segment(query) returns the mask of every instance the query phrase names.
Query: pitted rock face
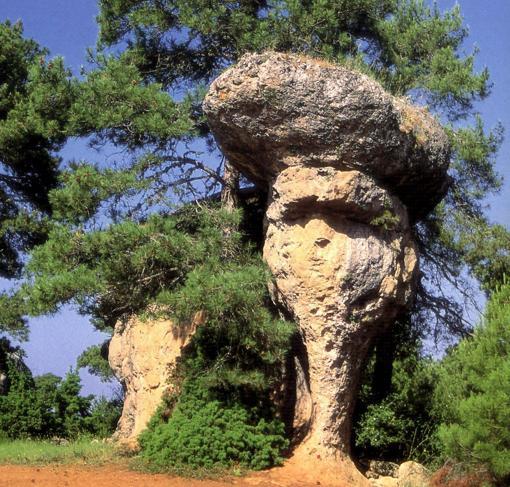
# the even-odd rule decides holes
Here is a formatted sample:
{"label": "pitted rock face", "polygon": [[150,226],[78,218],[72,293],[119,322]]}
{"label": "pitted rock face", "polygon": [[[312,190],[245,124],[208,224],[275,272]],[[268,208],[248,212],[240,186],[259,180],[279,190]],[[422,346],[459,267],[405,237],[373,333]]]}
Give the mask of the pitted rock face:
{"label": "pitted rock face", "polygon": [[413,219],[419,218],[431,210],[445,194],[449,152],[447,137],[438,122],[424,110],[388,94],[377,82],[362,74],[343,67],[300,56],[277,53],[244,55],[238,64],[226,71],[214,81],[204,102],[204,109],[220,147],[231,162],[256,184],[266,186],[287,166],[331,167],[342,170],[355,169],[372,176],[399,197],[408,208]]}
{"label": "pitted rock face", "polygon": [[361,74],[315,60],[287,54],[267,53],[247,55],[214,82],[204,102],[204,109],[215,137],[231,164],[256,183],[268,189],[269,199],[266,214],[266,234],[263,255],[274,276],[273,300],[297,321],[301,332],[302,352],[297,358],[305,374],[312,404],[301,407],[296,400],[296,417],[309,428],[308,435],[294,453],[299,458],[315,458],[335,462],[338,457],[349,453],[351,420],[361,371],[368,351],[378,334],[385,332],[399,314],[413,303],[418,265],[418,257],[409,222],[425,215],[444,195],[449,152],[446,135],[434,118],[425,112],[387,94],[378,83]]}
{"label": "pitted rock face", "polygon": [[114,438],[128,446],[136,448],[138,435],[145,429],[150,419],[160,405],[164,394],[171,390],[170,375],[175,364],[183,349],[189,342],[196,328],[202,321],[202,316],[198,314],[188,330],[181,329],[169,320],[161,319],[150,321],[142,321],[134,317],[125,324],[120,322],[116,324],[113,335],[108,348],[108,357],[109,363],[115,375],[122,385],[125,395],[123,410],[115,433]]}

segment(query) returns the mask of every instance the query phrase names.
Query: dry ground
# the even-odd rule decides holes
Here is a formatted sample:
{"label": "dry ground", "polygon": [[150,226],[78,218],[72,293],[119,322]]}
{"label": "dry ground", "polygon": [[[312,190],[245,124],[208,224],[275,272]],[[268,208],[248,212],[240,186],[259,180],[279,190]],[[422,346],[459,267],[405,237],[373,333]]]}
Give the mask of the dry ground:
{"label": "dry ground", "polygon": [[360,484],[351,477],[330,479],[332,483],[317,471],[311,468],[304,477],[301,467],[296,470],[292,466],[261,473],[253,474],[245,478],[234,478],[218,480],[206,480],[186,479],[160,474],[150,474],[131,471],[125,467],[117,465],[90,466],[68,465],[35,466],[13,465],[0,465],[0,487],[109,487],[113,486],[126,487],[254,487],[328,487],[333,485],[337,487],[356,487]]}
{"label": "dry ground", "polygon": [[224,487],[229,484],[212,481],[203,481],[174,478],[163,475],[146,474],[135,472],[116,466],[109,466],[88,467],[69,465],[59,465],[40,467],[12,465],[2,465],[0,469],[0,487],[27,487],[31,486],[46,487],[108,487],[112,486],[133,487],[216,487]]}

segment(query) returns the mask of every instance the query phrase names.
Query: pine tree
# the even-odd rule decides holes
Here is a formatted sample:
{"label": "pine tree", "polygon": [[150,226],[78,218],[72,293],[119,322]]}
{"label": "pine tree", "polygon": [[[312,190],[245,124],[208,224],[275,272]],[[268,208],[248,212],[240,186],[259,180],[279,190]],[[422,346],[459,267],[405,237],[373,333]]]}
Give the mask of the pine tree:
{"label": "pine tree", "polygon": [[483,322],[476,328],[473,336],[463,341],[448,354],[441,365],[439,379],[435,394],[435,406],[442,421],[439,436],[442,441],[444,454],[448,457],[465,462],[470,467],[486,466],[491,474],[503,485],[507,485],[510,478],[510,432],[508,427],[510,416],[510,285],[504,284],[493,295],[488,303]]}
{"label": "pine tree", "polygon": [[[422,278],[412,321],[420,329],[464,334],[469,328],[461,309],[465,303],[447,292],[453,286],[466,301],[473,296],[464,271],[478,279],[487,293],[510,267],[510,237],[505,227],[489,224],[483,203],[486,196],[500,189],[501,179],[494,169],[494,159],[503,134],[500,126],[488,133],[474,111],[474,103],[488,96],[490,89],[488,71],[474,72],[475,52],[463,56],[462,45],[468,34],[458,6],[443,14],[421,0],[291,1],[252,1],[232,2],[215,0],[173,1],[100,1],[100,46],[106,51],[92,54],[97,67],[79,85],[66,81],[76,99],[69,109],[66,89],[51,113],[60,112],[58,123],[39,123],[53,139],[55,150],[65,135],[92,136],[95,144],[113,143],[124,155],[122,164],[97,167],[83,162],[71,164],[61,179],[61,189],[52,193],[54,217],[76,231],[85,231],[102,221],[144,220],[152,213],[172,210],[184,200],[197,199],[218,190],[226,181],[214,162],[222,163],[201,112],[201,100],[211,79],[246,52],[269,49],[307,53],[371,73],[391,92],[426,105],[444,121],[452,143],[451,183],[447,198],[415,230],[422,257]],[[35,68],[63,82],[65,73],[60,63],[36,64]],[[32,108],[36,113],[45,100],[37,89]],[[11,327],[17,323],[13,315],[5,318]],[[116,54],[104,54],[116,46],[123,46]],[[235,175],[226,190],[237,185]]]}
{"label": "pine tree", "polygon": [[[443,330],[463,335],[470,327],[461,311],[466,300],[473,304],[473,290],[465,277],[465,270],[477,279],[487,293],[510,268],[510,235],[504,227],[490,224],[485,213],[484,199],[501,188],[501,179],[494,169],[495,157],[502,138],[502,127],[487,132],[473,108],[490,93],[489,73],[486,69],[479,72],[474,71],[475,50],[469,54],[463,54],[463,44],[469,34],[458,6],[442,14],[436,5],[431,7],[423,0],[309,0],[305,2],[290,0],[245,0],[238,2],[215,0],[132,1],[102,0],[100,4],[100,47],[113,47],[128,42],[120,57],[124,62],[137,67],[146,82],[157,82],[170,93],[185,92],[193,99],[200,98],[204,86],[245,52],[269,49],[304,53],[349,65],[373,74],[392,94],[409,97],[417,103],[426,105],[445,122],[453,147],[450,173],[451,183],[447,197],[431,216],[415,228],[422,256],[422,278],[413,320],[418,327],[439,333]],[[198,105],[194,105],[195,136],[202,137],[206,131]],[[465,301],[447,292],[453,285]]]}
{"label": "pine tree", "polygon": [[65,129],[68,110],[73,99],[74,85],[61,59],[47,60],[48,52],[32,40],[23,38],[23,28],[20,23],[12,24],[8,21],[0,24],[0,44],[2,48],[0,54],[0,277],[12,277],[18,275],[21,267],[20,253],[43,241],[44,235],[43,217],[52,211],[48,198],[48,191],[56,187],[59,162],[58,153],[66,139]]}

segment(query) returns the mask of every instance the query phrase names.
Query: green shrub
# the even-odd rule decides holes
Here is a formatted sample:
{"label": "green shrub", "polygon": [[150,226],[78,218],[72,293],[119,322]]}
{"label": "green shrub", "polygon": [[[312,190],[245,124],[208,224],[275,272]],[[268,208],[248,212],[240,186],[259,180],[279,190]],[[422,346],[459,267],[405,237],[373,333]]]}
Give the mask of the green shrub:
{"label": "green shrub", "polygon": [[237,464],[253,469],[260,469],[279,463],[281,451],[287,446],[283,422],[276,418],[275,411],[268,407],[271,387],[280,380],[284,362],[294,328],[291,324],[275,318],[267,306],[267,289],[268,273],[260,260],[252,259],[246,265],[225,263],[197,268],[189,274],[186,283],[174,293],[166,293],[160,297],[160,304],[169,306],[175,319],[185,326],[191,316],[198,312],[203,312],[207,320],[199,326],[176,368],[174,380],[182,389],[180,396],[174,399],[175,407],[167,403],[165,407],[172,413],[167,423],[156,417],[142,437],[141,442],[144,458],[160,469],[187,467],[228,467]]}
{"label": "green shrub", "polygon": [[164,289],[157,296],[157,312],[168,316],[183,328],[189,327],[198,312],[204,317],[204,321],[196,330],[174,371],[173,383],[183,392],[172,399],[174,404],[165,404],[167,422],[157,415],[141,439],[142,456],[153,465],[162,469],[184,467],[228,467],[237,464],[254,469],[268,467],[279,462],[282,450],[287,446],[283,423],[268,404],[272,388],[281,381],[283,367],[295,329],[294,325],[280,319],[271,307],[267,285],[271,278],[269,271],[250,246],[243,243],[242,235],[232,229],[227,240],[218,229],[217,222],[224,224],[221,213],[211,209],[197,213],[196,209],[188,208],[179,214],[178,228],[180,232],[198,237],[208,244],[207,259],[190,268],[178,285]]}
{"label": "green shrub", "polygon": [[227,467],[238,465],[253,469],[260,469],[281,463],[281,451],[289,445],[284,436],[284,424],[279,420],[274,418],[270,410],[259,407],[248,408],[236,400],[225,401],[219,400],[208,389],[198,382],[187,382],[167,423],[161,419],[161,412],[154,418],[149,427],[140,437],[140,443],[142,447],[142,456],[154,465],[163,469],[182,466],[211,468],[217,466]]}
{"label": "green shrub", "polygon": [[89,414],[86,418],[85,423],[87,432],[96,437],[101,438],[106,438],[112,435],[116,428],[121,414],[122,413],[123,401],[119,399],[108,399],[104,397],[100,397],[93,400]]}
{"label": "green shrub", "polygon": [[196,331],[180,365],[180,373],[187,378],[199,377],[208,382],[210,387],[245,386],[251,390],[266,391],[272,383],[279,380],[286,354],[290,346],[290,338],[295,329],[293,324],[281,320],[274,316],[268,306],[269,301],[267,287],[270,277],[268,270],[258,257],[247,257],[243,263],[214,263],[196,268],[188,274],[185,284],[174,292],[160,294],[160,303],[169,307],[172,318],[185,327],[196,313],[203,313],[207,320]]}
{"label": "green shrub", "polygon": [[44,402],[37,394],[32,377],[28,374],[18,370],[12,366],[12,363],[8,363],[8,375],[10,384],[9,391],[6,395],[0,397],[0,430],[3,436],[11,438],[20,438],[32,436],[43,436],[46,432],[46,426],[51,420],[51,412],[48,407],[45,407]]}
{"label": "green shrub", "polygon": [[437,421],[432,413],[433,405],[432,399],[436,378],[436,365],[432,360],[421,356],[418,339],[401,345],[392,366],[391,386],[384,397],[377,397],[373,390],[373,379],[375,359],[371,357],[364,375],[353,424],[353,440],[356,455],[359,457],[400,462],[411,458],[426,463],[432,461],[436,453],[436,437]]}
{"label": "green shrub", "polygon": [[439,433],[444,455],[470,465],[484,465],[499,480],[506,486],[510,480],[510,285],[506,284],[492,296],[488,304],[484,319],[471,338],[462,341],[442,362],[435,397],[436,411],[441,415],[442,423]]}

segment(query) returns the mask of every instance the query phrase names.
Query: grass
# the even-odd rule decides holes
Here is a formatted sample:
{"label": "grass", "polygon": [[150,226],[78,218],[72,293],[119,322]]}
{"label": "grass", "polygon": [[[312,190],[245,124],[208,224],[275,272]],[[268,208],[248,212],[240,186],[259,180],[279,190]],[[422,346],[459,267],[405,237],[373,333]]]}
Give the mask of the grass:
{"label": "grass", "polygon": [[97,466],[106,464],[121,463],[133,470],[145,473],[164,473],[176,476],[200,479],[216,479],[228,477],[239,477],[247,472],[243,469],[234,467],[228,468],[223,467],[209,468],[192,468],[184,465],[180,467],[171,467],[164,469],[156,467],[138,456],[129,459],[113,445],[89,438],[83,438],[66,443],[60,444],[50,440],[13,440],[0,438],[0,465],[11,464],[41,466],[56,464],[72,464]]}
{"label": "grass", "polygon": [[67,464],[75,463],[96,465],[113,462],[119,459],[117,454],[113,445],[89,438],[82,438],[63,444],[58,444],[49,440],[9,440],[0,438],[0,464],[10,464],[43,465],[54,463]]}

